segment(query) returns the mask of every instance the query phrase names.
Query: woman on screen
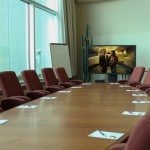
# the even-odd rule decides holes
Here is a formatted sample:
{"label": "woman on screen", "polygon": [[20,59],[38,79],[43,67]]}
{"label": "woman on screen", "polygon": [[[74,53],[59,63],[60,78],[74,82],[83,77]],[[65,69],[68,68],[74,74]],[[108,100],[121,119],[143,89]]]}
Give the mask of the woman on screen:
{"label": "woman on screen", "polygon": [[111,54],[109,58],[109,64],[111,71],[111,73],[116,73],[116,66],[118,62],[118,57],[116,55],[114,49],[113,51],[112,49]]}
{"label": "woman on screen", "polygon": [[109,64],[111,72],[110,78],[110,82],[116,82],[117,80],[116,67],[116,66],[118,62],[118,58],[115,53],[115,50],[112,50],[110,54],[111,54],[109,58]]}

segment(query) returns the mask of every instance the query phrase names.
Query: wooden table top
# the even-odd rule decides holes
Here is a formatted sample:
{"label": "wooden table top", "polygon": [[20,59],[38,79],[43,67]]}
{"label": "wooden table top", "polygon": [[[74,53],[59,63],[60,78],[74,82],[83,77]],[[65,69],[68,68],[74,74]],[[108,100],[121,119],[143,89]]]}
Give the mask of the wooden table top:
{"label": "wooden table top", "polygon": [[89,137],[88,135],[97,130],[102,130],[106,131],[115,132],[128,133],[132,129],[142,116],[138,116],[122,115],[122,111],[133,111],[148,112],[150,109],[150,104],[133,104],[132,101],[135,100],[150,100],[150,96],[136,97],[131,95],[134,93],[144,93],[141,91],[137,92],[133,91],[127,92],[126,89],[132,89],[129,87],[123,88],[118,85],[114,85],[102,83],[97,83],[89,85],[82,85],[82,88],[73,88],[65,89],[71,91],[70,93],[56,93],[48,95],[50,97],[58,97],[52,100],[44,99],[38,99],[26,104],[31,105],[36,105],[37,107],[32,109],[30,108],[14,108],[4,112],[0,114],[0,119],[8,119],[8,122],[0,125],[0,146],[2,150],[106,150],[111,145],[119,141],[119,140],[108,139],[98,138]]}

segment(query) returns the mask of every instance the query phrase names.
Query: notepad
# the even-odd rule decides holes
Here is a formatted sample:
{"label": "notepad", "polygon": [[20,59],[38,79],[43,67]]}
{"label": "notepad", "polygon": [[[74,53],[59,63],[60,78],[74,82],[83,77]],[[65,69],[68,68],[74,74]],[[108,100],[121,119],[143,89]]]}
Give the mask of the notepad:
{"label": "notepad", "polygon": [[132,91],[130,92],[135,91],[141,91],[137,89],[128,89],[125,91],[129,92]]}
{"label": "notepad", "polygon": [[142,104],[146,103],[150,103],[150,101],[146,100],[135,100],[131,102],[133,103]]}
{"label": "notepad", "polygon": [[108,84],[115,85],[119,85],[121,83],[110,83]]}
{"label": "notepad", "polygon": [[61,90],[62,91],[58,91],[58,93],[70,93],[72,91],[67,90],[69,91],[65,91]]}
{"label": "notepad", "polygon": [[35,105],[19,105],[21,106],[17,106],[17,108],[31,108],[32,109],[38,107]]}
{"label": "notepad", "polygon": [[40,100],[53,100],[57,98],[58,97],[52,97],[44,96],[46,97],[41,97]]}
{"label": "notepad", "polygon": [[143,96],[147,96],[147,94],[143,93],[145,94],[132,94],[132,96],[138,96],[136,97],[140,96],[138,97]]}
{"label": "notepad", "polygon": [[121,85],[118,87],[131,87],[128,85]]}
{"label": "notepad", "polygon": [[7,122],[9,120],[7,119],[0,119],[0,124],[3,124]]}
{"label": "notepad", "polygon": [[125,115],[129,115],[138,116],[136,115],[142,116],[146,114],[145,112],[139,112],[129,111],[125,111],[121,114]]}
{"label": "notepad", "polygon": [[82,83],[82,85],[91,85],[91,83]]}
{"label": "notepad", "polygon": [[83,88],[80,86],[72,86],[74,87],[70,87],[73,88],[78,89],[79,88]]}
{"label": "notepad", "polygon": [[117,140],[118,139],[124,135],[124,133],[113,132],[98,130],[95,131],[87,136],[92,137],[99,138],[110,139]]}

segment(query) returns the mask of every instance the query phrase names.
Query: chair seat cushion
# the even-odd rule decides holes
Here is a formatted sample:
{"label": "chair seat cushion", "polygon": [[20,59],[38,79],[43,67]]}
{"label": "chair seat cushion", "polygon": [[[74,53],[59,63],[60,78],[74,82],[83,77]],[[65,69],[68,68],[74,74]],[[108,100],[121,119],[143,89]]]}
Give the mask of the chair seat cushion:
{"label": "chair seat cushion", "polygon": [[78,85],[82,84],[84,82],[80,80],[70,80],[73,82],[77,84]]}
{"label": "chair seat cushion", "polygon": [[8,110],[9,109],[17,106],[25,103],[26,101],[22,99],[18,98],[14,98],[10,97],[12,98],[6,98],[1,101],[1,106],[3,110]]}
{"label": "chair seat cushion", "polygon": [[29,96],[31,100],[33,100],[41,97],[49,94],[49,92],[44,90],[38,90],[34,91],[31,91],[26,93],[26,95],[28,98]]}
{"label": "chair seat cushion", "polygon": [[50,87],[46,87],[45,90],[50,91],[52,93],[56,92],[60,90],[65,89],[61,86],[62,87],[58,86],[48,86]]}
{"label": "chair seat cushion", "polygon": [[25,96],[12,96],[8,98],[16,98],[24,100],[26,102],[31,101],[31,99],[29,97]]}

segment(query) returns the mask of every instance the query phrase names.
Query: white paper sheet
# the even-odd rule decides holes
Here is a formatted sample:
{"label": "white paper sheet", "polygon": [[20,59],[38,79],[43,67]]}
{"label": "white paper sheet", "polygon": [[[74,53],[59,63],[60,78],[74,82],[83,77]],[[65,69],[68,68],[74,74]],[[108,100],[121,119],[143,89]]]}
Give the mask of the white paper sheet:
{"label": "white paper sheet", "polygon": [[17,106],[17,108],[32,108],[30,109],[35,108],[38,106],[34,105],[19,105],[21,106]]}
{"label": "white paper sheet", "polygon": [[73,88],[78,89],[79,88],[83,88],[80,86],[72,86],[74,87],[70,87]]}
{"label": "white paper sheet", "polygon": [[69,91],[65,91],[61,90],[62,91],[58,91],[58,93],[70,93],[72,91],[67,90]]}
{"label": "white paper sheet", "polygon": [[110,83],[108,84],[115,85],[119,85],[121,83]]}
{"label": "white paper sheet", "polygon": [[137,89],[128,89],[125,91],[129,92],[132,91],[130,92],[135,91],[141,91]]}
{"label": "white paper sheet", "polygon": [[133,115],[134,116],[138,115],[142,116],[146,114],[145,112],[137,112],[129,111],[125,111],[121,114],[126,115]]}
{"label": "white paper sheet", "polygon": [[146,100],[135,100],[131,102],[133,103],[142,104],[146,103],[150,103],[150,101]]}
{"label": "white paper sheet", "polygon": [[97,130],[87,136],[91,137],[100,138],[108,139],[112,139],[116,140],[120,138],[120,137],[124,135],[124,133],[111,132],[107,131]]}
{"label": "white paper sheet", "polygon": [[9,120],[7,119],[0,119],[0,124],[3,124],[7,122]]}
{"label": "white paper sheet", "polygon": [[132,94],[132,96],[138,96],[136,97],[140,96],[138,97],[143,96],[147,96],[147,94],[143,93],[145,94]]}
{"label": "white paper sheet", "polygon": [[91,85],[91,83],[83,83],[80,85]]}
{"label": "white paper sheet", "polygon": [[57,98],[58,97],[52,97],[44,96],[46,97],[41,97],[40,100],[53,100]]}
{"label": "white paper sheet", "polygon": [[131,87],[128,85],[122,85],[118,86],[123,88],[124,87]]}

